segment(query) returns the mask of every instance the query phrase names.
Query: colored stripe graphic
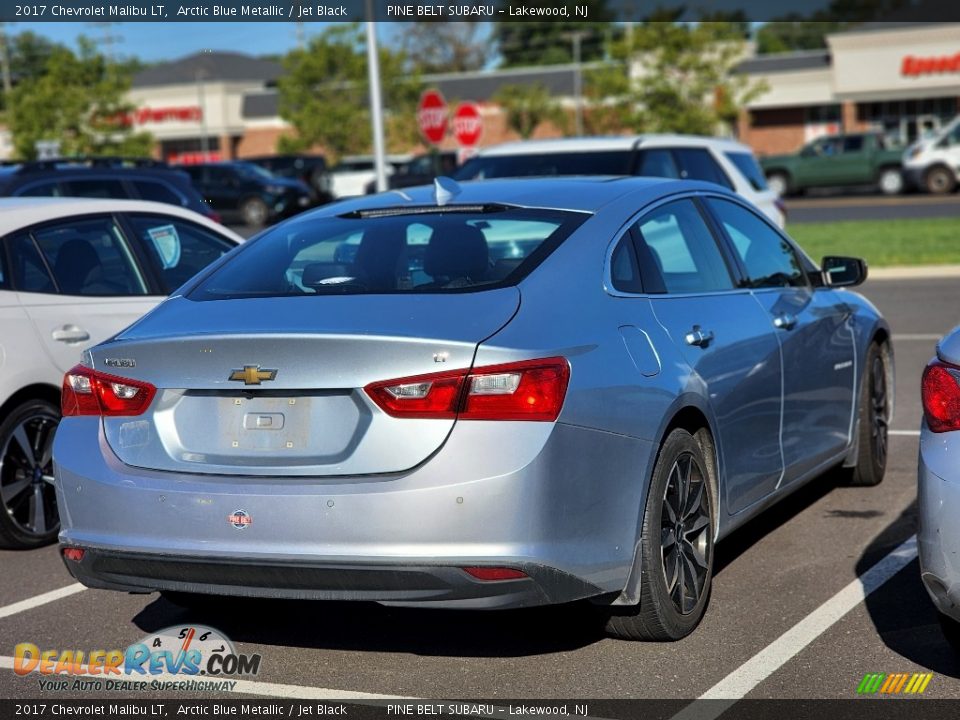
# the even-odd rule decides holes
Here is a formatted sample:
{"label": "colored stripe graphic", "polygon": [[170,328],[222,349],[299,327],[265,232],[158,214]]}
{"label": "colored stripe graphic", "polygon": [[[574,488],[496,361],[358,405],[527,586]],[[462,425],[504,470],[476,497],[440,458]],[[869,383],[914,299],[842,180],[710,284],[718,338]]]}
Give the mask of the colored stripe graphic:
{"label": "colored stripe graphic", "polygon": [[896,673],[892,674],[878,673],[868,673],[862,679],[857,689],[857,694],[922,694],[926,689],[932,679],[932,673]]}

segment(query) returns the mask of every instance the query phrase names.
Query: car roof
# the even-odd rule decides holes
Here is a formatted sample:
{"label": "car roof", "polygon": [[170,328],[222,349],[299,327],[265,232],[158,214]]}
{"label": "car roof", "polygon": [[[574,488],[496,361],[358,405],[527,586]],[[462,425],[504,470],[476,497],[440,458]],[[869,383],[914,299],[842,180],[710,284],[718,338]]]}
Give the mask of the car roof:
{"label": "car roof", "polygon": [[[458,183],[462,191],[451,200],[451,204],[503,204],[524,207],[566,210],[591,213],[598,211],[601,207],[631,194],[635,195],[639,210],[640,205],[660,197],[685,191],[705,191],[735,196],[731,192],[713,183],[698,181],[647,177],[594,176],[562,176],[564,177],[496,179]],[[435,205],[433,184],[395,190],[333,203],[297,217],[334,216],[350,212],[389,207],[397,208]]]}
{"label": "car roof", "polygon": [[238,243],[243,242],[243,238],[227,228],[189,209],[171,204],[140,200],[69,198],[16,197],[12,198],[0,198],[0,236],[37,223],[78,215],[87,215],[117,212],[145,212],[178,217],[197,223],[228,237]]}
{"label": "car roof", "polygon": [[753,152],[746,146],[732,139],[680,134],[642,134],[629,136],[601,136],[515,141],[484,148],[479,152],[479,156],[524,155],[532,154],[590,152],[628,150],[638,147],[678,146],[698,147],[709,145],[721,149]]}

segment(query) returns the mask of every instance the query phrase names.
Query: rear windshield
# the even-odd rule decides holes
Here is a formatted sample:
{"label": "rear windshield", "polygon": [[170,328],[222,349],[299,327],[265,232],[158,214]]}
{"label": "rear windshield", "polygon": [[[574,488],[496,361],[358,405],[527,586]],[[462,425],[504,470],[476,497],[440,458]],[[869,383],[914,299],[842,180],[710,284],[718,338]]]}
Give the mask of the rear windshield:
{"label": "rear windshield", "polygon": [[748,181],[755,191],[763,191],[767,189],[765,177],[763,172],[752,154],[745,152],[741,153],[735,152],[729,152],[725,155],[743,175]]}
{"label": "rear windshield", "polygon": [[538,155],[531,154],[475,157],[466,162],[452,177],[457,180],[478,180],[482,179],[539,176],[602,175],[631,175],[632,149],[586,152],[573,152]]}
{"label": "rear windshield", "polygon": [[432,208],[427,212],[375,217],[347,216],[305,219],[278,226],[250,242],[200,282],[187,296],[197,301],[253,297],[302,296],[339,294],[436,293],[482,290],[514,284],[530,272],[588,216],[563,211],[506,208],[489,211],[477,209],[434,212]]}

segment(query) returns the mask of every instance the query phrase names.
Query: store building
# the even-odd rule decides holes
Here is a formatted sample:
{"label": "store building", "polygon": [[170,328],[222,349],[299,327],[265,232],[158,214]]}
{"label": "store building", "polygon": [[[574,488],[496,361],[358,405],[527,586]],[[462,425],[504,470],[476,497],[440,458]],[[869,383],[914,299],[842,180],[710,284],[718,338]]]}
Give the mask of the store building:
{"label": "store building", "polygon": [[960,23],[914,23],[910,24],[872,23],[853,31],[827,36],[827,50],[753,57],[742,64],[739,70],[766,84],[766,91],[750,104],[739,125],[738,136],[759,154],[791,152],[813,138],[826,133],[872,129],[883,130],[892,142],[903,145],[939,128],[960,113]]}
{"label": "store building", "polygon": [[[750,57],[739,65],[739,71],[764,84],[766,90],[751,102],[739,121],[736,134],[760,155],[793,151],[820,134],[880,128],[896,143],[906,143],[945,124],[960,112],[960,24],[936,23],[891,24],[877,23],[828,37],[826,50]],[[136,128],[150,131],[157,140],[157,156],[175,162],[195,162],[203,158],[228,159],[274,152],[279,138],[293,130],[280,118],[276,84],[283,71],[280,64],[237,53],[199,53],[145,70],[136,77],[130,96],[137,109],[131,120]],[[442,91],[451,106],[461,99],[478,102],[484,124],[481,147],[516,138],[507,127],[504,115],[493,100],[499,88],[508,84],[543,84],[571,110],[577,67],[564,65],[427,76],[423,82]],[[558,129],[543,125],[534,135],[540,137],[560,134]],[[452,137],[443,146],[455,147]]]}

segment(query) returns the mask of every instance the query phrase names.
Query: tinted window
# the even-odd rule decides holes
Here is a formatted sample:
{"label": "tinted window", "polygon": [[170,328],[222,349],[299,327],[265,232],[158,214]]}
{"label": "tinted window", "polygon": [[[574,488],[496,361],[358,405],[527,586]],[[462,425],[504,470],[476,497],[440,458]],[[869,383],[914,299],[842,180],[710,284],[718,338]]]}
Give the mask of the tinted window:
{"label": "tinted window", "polygon": [[157,271],[163,276],[165,292],[169,293],[182,285],[194,275],[233,247],[232,243],[205,228],[190,222],[165,216],[137,215],[128,216],[135,233],[145,247]]}
{"label": "tinted window", "polygon": [[736,252],[745,266],[750,286],[757,288],[768,287],[807,286],[807,278],[801,267],[797,254],[786,240],[766,222],[752,212],[739,205],[729,201],[710,198],[708,203],[732,241]]}
{"label": "tinted window", "polygon": [[641,153],[637,174],[641,176],[670,178],[677,179],[680,177],[680,172],[675,163],[672,151],[664,148],[646,150]]}
{"label": "tinted window", "polygon": [[124,199],[129,197],[121,181],[112,179],[77,179],[63,182],[63,195],[71,197],[101,198],[114,199]]}
{"label": "tinted window", "polygon": [[208,167],[206,170],[205,181],[212,185],[228,185],[236,180],[235,174],[231,169],[220,167]]}
{"label": "tinted window", "polygon": [[732,185],[709,151],[702,148],[675,148],[674,155],[680,170],[680,177],[686,179],[692,179],[710,182],[732,189]]}
{"label": "tinted window", "polygon": [[44,197],[59,197],[64,194],[61,190],[58,182],[51,181],[33,184],[25,187],[15,192],[16,196]]}
{"label": "tinted window", "polygon": [[621,175],[630,174],[631,150],[615,150],[617,151],[575,152],[535,155],[491,156],[477,157],[470,160],[452,175],[455,179],[462,180],[509,177],[578,175]]}
{"label": "tinted window", "polygon": [[267,231],[205,279],[188,297],[205,300],[250,296],[266,296],[456,291],[471,288],[483,288],[513,283],[528,272],[584,219],[583,215],[541,210],[507,210],[494,213],[455,212],[360,218],[350,217],[322,218],[289,223]]}
{"label": "tinted window", "polygon": [[611,276],[613,287],[622,292],[639,293],[643,292],[643,288],[636,253],[631,234],[627,233],[618,244],[611,257]]}
{"label": "tinted window", "polygon": [[110,218],[63,221],[34,231],[33,235],[47,263],[52,270],[61,294],[100,296],[145,295],[147,288],[133,261],[130,251],[118,228]]}
{"label": "tinted window", "polygon": [[636,224],[639,237],[638,253],[645,287],[650,292],[691,293],[724,290],[733,288],[731,277],[719,248],[696,206],[689,200],[680,200],[662,206],[652,211]]}
{"label": "tinted window", "polygon": [[16,288],[23,292],[56,293],[56,288],[48,269],[29,234],[25,233],[13,237],[7,242],[12,263],[12,272]]}
{"label": "tinted window", "polygon": [[864,137],[859,135],[845,137],[843,141],[843,152],[850,153],[860,152],[863,148],[864,141]]}
{"label": "tinted window", "polygon": [[141,199],[177,205],[183,205],[183,199],[167,186],[159,182],[142,180],[134,180],[133,183]]}
{"label": "tinted window", "polygon": [[767,190],[766,180],[762,170],[751,153],[744,152],[729,152],[725,155],[737,169],[747,180],[753,189],[759,191]]}

